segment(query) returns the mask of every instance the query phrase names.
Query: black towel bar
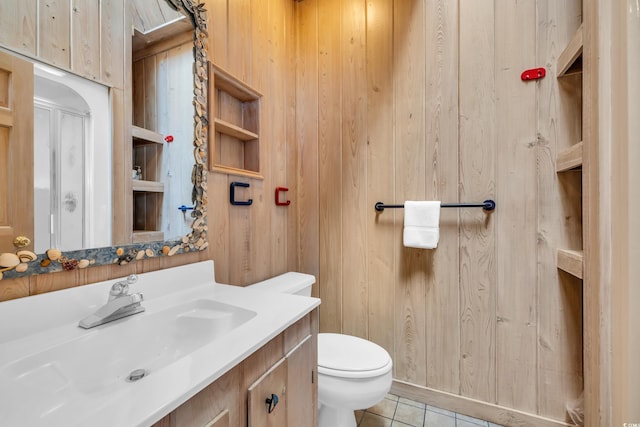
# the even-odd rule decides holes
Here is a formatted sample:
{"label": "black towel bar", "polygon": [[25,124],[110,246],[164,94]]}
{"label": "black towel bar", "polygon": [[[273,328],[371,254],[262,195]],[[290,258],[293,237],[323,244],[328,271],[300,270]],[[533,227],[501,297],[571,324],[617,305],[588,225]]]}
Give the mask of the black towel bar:
{"label": "black towel bar", "polygon": [[[465,208],[480,207],[487,211],[493,211],[496,207],[495,201],[488,199],[481,203],[442,203],[440,208]],[[404,208],[404,204],[386,205],[382,202],[377,202],[375,205],[375,211],[382,212],[386,208]]]}

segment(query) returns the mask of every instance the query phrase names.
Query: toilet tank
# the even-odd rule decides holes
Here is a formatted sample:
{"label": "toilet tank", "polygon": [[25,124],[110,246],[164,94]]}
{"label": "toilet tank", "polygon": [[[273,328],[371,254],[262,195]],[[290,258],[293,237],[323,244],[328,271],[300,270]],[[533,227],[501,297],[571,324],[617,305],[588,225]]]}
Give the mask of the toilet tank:
{"label": "toilet tank", "polygon": [[247,286],[256,289],[271,292],[286,293],[311,297],[312,286],[315,282],[315,277],[312,275],[294,272],[289,272],[251,285]]}

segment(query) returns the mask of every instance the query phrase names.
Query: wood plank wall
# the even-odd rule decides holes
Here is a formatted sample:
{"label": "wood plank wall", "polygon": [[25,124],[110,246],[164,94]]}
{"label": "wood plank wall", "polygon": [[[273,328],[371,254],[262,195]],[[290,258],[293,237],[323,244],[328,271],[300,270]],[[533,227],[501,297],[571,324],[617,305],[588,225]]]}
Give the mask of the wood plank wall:
{"label": "wood plank wall", "polygon": [[123,37],[124,27],[125,0],[104,0],[100,2],[88,2],[77,0],[54,1],[50,0],[5,0],[0,3],[0,44],[27,56],[69,71],[86,78],[120,88],[124,87],[124,69],[118,66],[123,55],[124,43]]}
{"label": "wood plank wall", "polygon": [[[206,0],[205,4],[209,17],[209,55],[211,61],[263,94],[260,105],[260,173],[264,176],[263,180],[210,172],[208,178],[209,192],[208,217],[209,225],[210,253],[216,264],[216,278],[219,282],[242,285],[257,281],[291,270],[296,270],[298,265],[297,240],[297,204],[295,198],[297,187],[297,156],[295,110],[295,67],[294,6],[291,0]],[[254,200],[251,206],[230,206],[229,201],[229,186],[232,181],[248,182],[252,186],[242,194]],[[295,201],[288,207],[275,206],[274,196],[275,186],[289,187],[288,198]]]}
{"label": "wood plank wall", "polygon": [[[581,282],[559,272],[555,266],[556,247],[581,248],[579,173],[560,179],[555,172],[556,152],[580,140],[580,77],[561,83],[551,76],[537,82],[521,82],[520,72],[543,65],[553,77],[555,61],[581,21],[580,1],[529,0],[521,2],[422,0],[304,0],[295,4],[298,36],[297,138],[299,146],[299,249],[301,270],[317,275],[321,304],[320,331],[347,333],[365,337],[387,348],[394,360],[394,378],[413,387],[494,405],[481,413],[502,423],[568,421],[564,405],[582,392]],[[488,216],[480,210],[442,210],[439,247],[433,252],[402,247],[403,210],[374,211],[374,202],[400,203],[406,200],[478,201],[495,198],[498,210]],[[515,409],[506,421],[504,408]]]}

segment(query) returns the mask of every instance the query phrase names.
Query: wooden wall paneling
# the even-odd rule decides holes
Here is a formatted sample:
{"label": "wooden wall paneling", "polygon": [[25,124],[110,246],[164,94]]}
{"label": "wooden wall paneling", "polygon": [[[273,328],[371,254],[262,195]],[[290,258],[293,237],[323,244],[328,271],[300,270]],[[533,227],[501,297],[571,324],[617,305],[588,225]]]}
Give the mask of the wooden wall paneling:
{"label": "wooden wall paneling", "polygon": [[[601,224],[610,224],[610,207],[600,206],[600,177],[599,114],[599,20],[597,0],[583,0],[584,41],[583,56],[583,136],[584,147],[583,158],[583,228],[584,250],[583,309],[584,321],[584,387],[585,427],[610,424],[610,412],[611,386],[602,374],[611,361],[609,353],[610,335],[603,331],[602,307],[609,295],[610,277],[606,265],[609,255],[610,237],[607,230],[601,229]],[[605,315],[610,315],[609,310],[605,310]],[[607,196],[602,198],[607,202]]]}
{"label": "wooden wall paneling", "polygon": [[460,27],[459,90],[460,130],[459,199],[464,202],[496,197],[499,209],[491,216],[478,209],[461,210],[460,263],[460,296],[461,322],[460,331],[461,349],[460,374],[462,395],[490,402],[496,402],[496,344],[495,339],[496,317],[496,276],[495,229],[496,216],[501,215],[500,199],[495,192],[496,125],[494,49],[496,44],[494,34],[494,2],[490,0],[460,3]]}
{"label": "wooden wall paneling", "polygon": [[352,258],[350,253],[345,268],[343,264],[343,191],[342,108],[343,76],[341,72],[342,62],[341,24],[343,16],[341,12],[342,0],[319,1],[317,10],[318,28],[318,132],[317,137],[318,141],[319,219],[319,261],[320,269],[318,278],[319,296],[327,303],[320,306],[321,331],[326,332],[343,332],[344,321],[343,314],[343,269],[348,268]]}
{"label": "wooden wall paneling", "polygon": [[[270,75],[268,70],[274,65],[270,60],[274,47],[274,43],[271,34],[271,26],[276,25],[269,14],[274,6],[273,1],[250,0],[250,32],[246,33],[250,40],[250,71],[248,75],[248,83],[264,95],[260,109],[247,104],[243,106],[243,127],[252,130],[261,136],[258,141],[248,141],[244,143],[245,147],[243,164],[245,169],[259,170],[264,179],[255,179],[251,180],[253,203],[250,209],[251,219],[251,243],[254,252],[252,281],[265,279],[270,276],[272,259],[276,243],[275,236],[281,231],[272,226],[273,204],[270,196],[273,177],[272,170],[267,166],[272,158],[275,141],[271,130],[279,118],[274,114],[275,108],[274,87],[278,85],[282,77]],[[259,149],[250,149],[249,144],[259,144]]]}
{"label": "wooden wall paneling", "polygon": [[79,270],[75,270],[71,271],[64,271],[51,274],[45,274],[30,276],[30,295],[35,295],[74,287],[79,285]]}
{"label": "wooden wall paneling", "polygon": [[124,89],[124,68],[130,66],[126,61],[122,61],[121,58],[125,58],[124,54],[125,38],[131,37],[125,29],[125,11],[129,8],[125,8],[124,0],[101,0],[100,5],[101,9],[100,14],[101,48],[100,52],[101,80],[106,84],[110,84]]}
{"label": "wooden wall paneling", "polygon": [[228,4],[228,0],[205,0],[205,7],[208,12],[207,17],[209,22],[208,29],[209,33],[208,42],[208,51],[210,60],[224,69],[228,69]]}
{"label": "wooden wall paneling", "polygon": [[71,63],[71,46],[70,39],[71,35],[70,16],[70,1],[39,0],[39,9],[38,35],[38,42],[39,50],[37,54],[41,58],[46,62],[59,66],[65,69],[70,69]]}
{"label": "wooden wall paneling", "polygon": [[[226,204],[229,208],[229,283],[236,285],[247,285],[252,281],[252,277],[255,257],[254,246],[254,242],[252,239],[252,220],[251,211],[255,206],[231,206],[227,198]],[[235,193],[238,200],[254,199],[254,189],[250,188],[238,188]],[[251,180],[243,177],[230,176],[228,178],[228,183],[225,191],[228,195],[231,182],[243,182],[251,184]]]}
{"label": "wooden wall paneling", "polygon": [[[542,416],[563,420],[567,418],[565,406],[567,401],[578,397],[582,389],[582,282],[573,276],[558,271],[555,264],[557,248],[582,248],[580,188],[581,172],[565,172],[557,175],[555,160],[558,153],[572,143],[581,139],[581,98],[577,89],[581,86],[581,77],[564,77],[560,82],[555,78],[541,80],[536,86],[538,143],[537,147],[538,169],[537,185],[538,189],[537,300],[538,317],[537,360],[537,391],[538,413]],[[561,51],[571,38],[580,22],[581,0],[569,2],[537,1],[537,64],[551,64],[550,75],[556,75],[553,68]]]}
{"label": "wooden wall paneling", "polygon": [[[208,172],[209,198],[208,226],[209,252],[214,262],[216,281],[220,283],[229,283],[229,210],[228,178],[226,174]],[[209,123],[213,123],[215,117],[221,106],[221,101],[213,82],[213,69],[209,65],[209,85],[208,89],[209,109]],[[220,139],[222,135],[213,131],[210,125],[209,137]],[[216,158],[221,158],[221,151],[216,152]],[[221,144],[216,144],[216,149],[220,150]],[[226,13],[223,20],[226,24]]]}
{"label": "wooden wall paneling", "polygon": [[100,21],[100,12],[101,5],[97,2],[89,2],[78,0],[72,0],[71,33],[71,69],[76,73],[92,80],[97,80],[101,78],[100,60],[101,52],[100,45],[101,30]]}
{"label": "wooden wall paneling", "polygon": [[[396,200],[424,200],[426,196],[425,188],[426,176],[425,164],[426,158],[424,137],[425,131],[425,72],[426,60],[424,53],[426,38],[425,28],[426,10],[424,2],[394,2],[394,97],[395,181]],[[433,252],[420,249],[406,248],[402,245],[403,221],[397,221],[394,234],[396,275],[394,328],[396,338],[394,364],[394,378],[411,381],[416,384],[426,385],[426,321],[425,317],[426,293],[426,280],[433,265]]]}
{"label": "wooden wall paneling", "polygon": [[[234,181],[248,183],[253,187],[236,189],[236,199],[241,200],[254,199],[254,204],[258,198],[260,188],[253,188],[254,182],[244,177],[228,175],[226,187],[222,190],[227,197],[223,206],[227,207],[229,214],[229,283],[236,285],[247,285],[251,280],[254,266],[255,248],[252,238],[252,211],[256,206],[232,206],[229,201],[230,184]],[[223,134],[221,139],[222,145],[221,158],[224,164],[231,164],[237,167],[242,167],[243,148],[241,142]],[[221,97],[220,112],[222,119],[234,123],[242,123],[242,111],[238,103],[229,95],[223,93]],[[230,163],[231,159],[237,162],[236,164]]]}
{"label": "wooden wall paneling", "polygon": [[144,112],[144,123],[143,128],[154,131],[157,131],[158,120],[157,111],[158,82],[157,81],[157,60],[156,56],[152,56],[143,59],[144,63],[144,75],[143,79],[144,85],[144,103],[145,107]]}
{"label": "wooden wall paneling", "polygon": [[228,37],[228,66],[227,70],[238,79],[244,82],[249,82],[251,70],[251,35],[252,31],[251,26],[251,0],[236,0],[228,2],[228,24],[229,28]]}
{"label": "wooden wall paneling", "polygon": [[395,285],[396,281],[394,255],[397,242],[394,238],[394,222],[400,218],[402,213],[394,209],[387,210],[380,214],[375,213],[374,206],[379,200],[388,203],[396,200],[394,184],[394,153],[395,147],[393,119],[394,88],[393,83],[393,3],[387,0],[372,0],[367,3],[367,16],[376,18],[367,20],[366,51],[368,66],[366,71],[367,79],[367,202],[365,207],[367,231],[368,322],[368,339],[380,345],[393,355],[394,345],[394,325]]}
{"label": "wooden wall paneling", "polygon": [[[132,184],[129,173],[132,169],[131,142],[131,130],[132,98],[131,91],[113,88],[111,92],[111,100],[113,107],[113,125],[112,129],[113,141],[113,188],[121,188],[123,191],[114,191],[112,195],[113,213],[112,235],[114,244],[132,242],[133,218],[133,201]],[[127,71],[125,78],[131,80],[131,72]]]}
{"label": "wooden wall paneling", "polygon": [[343,332],[357,336],[366,337],[368,333],[368,321],[367,237],[366,232],[367,217],[371,215],[371,211],[367,208],[367,109],[367,82],[365,78],[367,65],[366,58],[366,9],[362,1],[356,0],[342,0],[341,40],[342,108],[342,228],[344,235],[342,242],[343,253],[348,254],[348,262],[342,263],[343,303],[348,309],[343,311]]}
{"label": "wooden wall paneling", "polygon": [[[266,113],[268,119],[261,121],[261,130],[267,137],[266,145],[260,151],[260,155],[265,157],[261,164],[261,170],[264,170],[265,182],[264,198],[271,220],[271,234],[269,240],[263,248],[270,257],[267,273],[273,275],[286,272],[287,240],[287,221],[288,207],[275,206],[275,186],[287,186],[287,124],[286,87],[291,81],[292,76],[287,68],[286,10],[285,6],[286,0],[278,0],[269,2],[267,25],[270,43],[267,63],[268,79],[271,83],[267,89],[270,98],[269,109]],[[262,125],[266,123],[270,126],[265,129]],[[265,277],[259,274],[258,277]]]}
{"label": "wooden wall paneling", "polygon": [[536,277],[537,215],[538,200],[537,193],[536,85],[521,81],[520,73],[536,61],[536,0],[516,3],[495,3],[495,42],[496,140],[496,192],[500,201],[496,224],[497,279],[496,284],[496,347],[497,403],[502,406],[515,408],[530,413],[536,413],[537,409],[537,297]]}
{"label": "wooden wall paneling", "polygon": [[[287,236],[286,241],[286,270],[291,271],[300,271],[297,248],[299,240],[298,223],[299,204],[296,196],[298,192],[297,177],[297,161],[298,155],[296,135],[296,71],[297,65],[296,46],[296,26],[294,2],[284,1],[286,61],[284,65],[286,74],[285,95],[285,108],[284,112],[286,120],[285,136],[286,146],[286,185],[289,189],[288,196],[292,203],[288,206],[286,224]],[[317,284],[313,288],[314,296],[317,292]]]}
{"label": "wooden wall paneling", "polygon": [[37,47],[37,16],[38,0],[12,0],[14,1],[5,0],[0,3],[0,45],[13,47],[18,51],[22,52],[30,56],[35,56]]}
{"label": "wooden wall paneling", "polygon": [[296,16],[298,20],[297,32],[298,48],[296,54],[298,59],[296,78],[296,103],[297,107],[296,139],[298,143],[297,173],[298,187],[296,198],[300,206],[299,217],[299,239],[298,244],[300,270],[319,278],[319,236],[318,163],[318,103],[319,95],[318,82],[319,75],[317,30],[318,26],[317,15],[313,12],[318,10],[319,0],[306,0],[302,2],[296,2]]}
{"label": "wooden wall paneling", "polygon": [[[426,41],[425,45],[426,69],[425,80],[426,96],[425,162],[426,176],[426,198],[446,202],[456,202],[458,198],[458,12],[458,3],[440,0],[426,3]],[[460,295],[458,266],[459,262],[459,209],[442,209],[440,213],[440,239],[437,250],[433,251],[433,265],[428,277],[426,304],[425,308],[427,331],[425,336],[427,349],[427,386],[454,393],[460,393],[460,331]]]}
{"label": "wooden wall paneling", "polygon": [[133,125],[144,128],[145,120],[145,86],[144,81],[145,77],[145,63],[144,59],[136,61],[132,63],[132,92],[133,102],[132,107],[133,121]]}
{"label": "wooden wall paneling", "polygon": [[0,302],[24,297],[29,296],[30,282],[30,277],[20,277],[22,278],[6,279],[0,281]]}

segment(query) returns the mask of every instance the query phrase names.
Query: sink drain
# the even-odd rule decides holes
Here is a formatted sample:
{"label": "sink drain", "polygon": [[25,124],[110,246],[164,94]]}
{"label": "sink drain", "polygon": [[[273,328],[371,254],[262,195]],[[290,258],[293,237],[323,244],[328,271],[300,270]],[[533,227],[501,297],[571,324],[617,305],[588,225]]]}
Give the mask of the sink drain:
{"label": "sink drain", "polygon": [[139,380],[146,376],[148,372],[144,369],[137,369],[133,371],[132,371],[126,379],[130,382],[134,382]]}

